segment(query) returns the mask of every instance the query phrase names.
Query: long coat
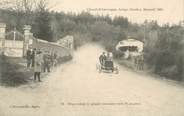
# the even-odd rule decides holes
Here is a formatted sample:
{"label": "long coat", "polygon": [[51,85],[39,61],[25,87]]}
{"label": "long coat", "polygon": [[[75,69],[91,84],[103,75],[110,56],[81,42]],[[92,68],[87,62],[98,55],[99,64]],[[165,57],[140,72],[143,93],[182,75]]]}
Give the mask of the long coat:
{"label": "long coat", "polygon": [[35,58],[34,71],[35,72],[41,72],[42,70],[42,55],[40,54],[36,54]]}

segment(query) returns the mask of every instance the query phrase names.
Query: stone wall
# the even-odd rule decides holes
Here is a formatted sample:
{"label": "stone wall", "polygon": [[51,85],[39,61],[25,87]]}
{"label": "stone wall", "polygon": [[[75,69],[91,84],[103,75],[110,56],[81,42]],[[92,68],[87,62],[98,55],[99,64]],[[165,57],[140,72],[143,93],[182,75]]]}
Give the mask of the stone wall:
{"label": "stone wall", "polygon": [[[67,39],[68,41],[66,42],[70,43],[70,47],[66,47],[61,45],[63,44],[49,42],[41,40],[42,39],[38,39],[33,37],[33,33],[31,33],[31,26],[29,25],[24,25],[24,35],[23,33],[24,40],[22,41],[23,45],[21,45],[21,49],[18,45],[16,49],[15,46],[9,46],[9,49],[14,50],[14,51],[18,49],[18,51],[21,51],[21,55],[18,56],[19,57],[25,57],[26,55],[26,53],[29,48],[33,48],[40,49],[42,51],[46,51],[58,53],[56,54],[61,57],[68,56],[72,56],[73,44],[73,38],[72,41],[70,41]],[[7,40],[5,39],[6,31],[5,33],[6,28],[6,24],[4,23],[0,23],[0,51],[1,53],[5,53],[7,51],[6,48],[6,44],[5,44]],[[13,56],[11,55],[10,57],[15,57]],[[63,41],[63,43],[67,43],[65,42]],[[13,43],[12,45],[14,45]],[[14,56],[16,57],[17,57],[17,56]]]}
{"label": "stone wall", "polygon": [[45,51],[53,52],[57,53],[57,55],[61,57],[70,56],[71,54],[71,50],[67,48],[61,46],[54,43],[49,42],[41,40],[40,41],[38,40],[33,40],[33,48],[39,49],[44,52]]}

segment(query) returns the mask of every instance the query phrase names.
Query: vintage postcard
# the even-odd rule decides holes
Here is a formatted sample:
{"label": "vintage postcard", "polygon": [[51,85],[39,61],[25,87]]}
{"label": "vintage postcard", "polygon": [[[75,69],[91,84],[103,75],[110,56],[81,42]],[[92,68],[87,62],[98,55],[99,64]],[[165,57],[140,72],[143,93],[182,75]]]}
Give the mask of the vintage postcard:
{"label": "vintage postcard", "polygon": [[86,0],[0,0],[0,116],[184,116],[184,38],[184,0]]}

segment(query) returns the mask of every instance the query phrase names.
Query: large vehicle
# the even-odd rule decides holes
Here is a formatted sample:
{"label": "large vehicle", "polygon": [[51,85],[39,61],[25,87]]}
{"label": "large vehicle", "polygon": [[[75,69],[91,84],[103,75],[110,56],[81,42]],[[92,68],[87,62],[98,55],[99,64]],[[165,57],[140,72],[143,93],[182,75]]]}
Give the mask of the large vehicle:
{"label": "large vehicle", "polygon": [[120,41],[117,45],[116,48],[116,50],[122,52],[120,53],[124,54],[124,58],[127,59],[127,58],[137,56],[143,53],[143,48],[144,44],[143,42],[133,38],[128,38],[128,39]]}

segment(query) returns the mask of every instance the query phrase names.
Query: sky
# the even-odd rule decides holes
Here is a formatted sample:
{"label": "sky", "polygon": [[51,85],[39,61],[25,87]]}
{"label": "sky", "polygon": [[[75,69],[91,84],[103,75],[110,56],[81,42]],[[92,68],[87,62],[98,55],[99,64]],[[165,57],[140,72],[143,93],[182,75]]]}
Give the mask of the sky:
{"label": "sky", "polygon": [[87,11],[95,15],[108,15],[112,17],[117,16],[123,16],[128,17],[128,18],[131,22],[140,23],[144,22],[145,19],[150,20],[157,20],[159,24],[166,24],[164,23],[176,24],[180,21],[184,19],[184,0],[50,0],[49,6],[50,6],[52,10],[58,11],[71,12],[79,13],[83,11]]}

